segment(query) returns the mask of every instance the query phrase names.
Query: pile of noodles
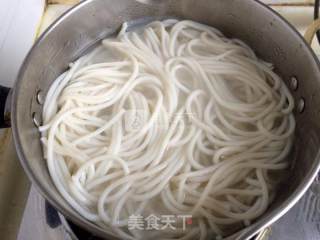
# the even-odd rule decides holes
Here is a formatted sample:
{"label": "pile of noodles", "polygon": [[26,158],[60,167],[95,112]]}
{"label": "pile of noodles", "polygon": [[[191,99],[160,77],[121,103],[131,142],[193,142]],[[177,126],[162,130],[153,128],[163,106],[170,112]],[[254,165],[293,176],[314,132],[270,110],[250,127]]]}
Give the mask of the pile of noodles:
{"label": "pile of noodles", "polygon": [[[272,65],[259,59],[249,47],[239,40],[227,38],[214,28],[191,21],[164,20],[150,23],[145,28],[127,32],[125,24],[117,37],[105,39],[100,46],[71,64],[69,70],[64,73],[52,84],[47,95],[43,112],[43,124],[40,128],[49,172],[55,185],[61,194],[79,214],[123,239],[204,239],[221,238],[247,225],[264,213],[274,196],[278,180],[271,176],[288,167],[287,156],[291,148],[295,122],[292,112],[294,105],[293,98],[279,76],[273,72]],[[192,222],[184,229],[177,218],[176,229],[166,228],[159,230],[140,230],[128,226],[131,215],[147,217],[151,214],[160,217],[164,215],[192,215]]]}

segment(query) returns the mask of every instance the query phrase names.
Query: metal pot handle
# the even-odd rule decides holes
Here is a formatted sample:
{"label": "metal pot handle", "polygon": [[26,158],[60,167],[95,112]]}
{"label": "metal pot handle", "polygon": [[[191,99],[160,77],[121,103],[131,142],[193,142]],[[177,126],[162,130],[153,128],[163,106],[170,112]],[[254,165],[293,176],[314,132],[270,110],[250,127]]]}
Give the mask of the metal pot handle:
{"label": "metal pot handle", "polygon": [[11,127],[11,113],[10,109],[11,101],[11,97],[12,93],[11,88],[5,87],[0,85],[0,128],[7,128]]}
{"label": "metal pot handle", "polygon": [[304,37],[306,41],[310,46],[312,42],[312,41],[316,34],[319,29],[320,31],[320,19],[317,19],[313,21],[311,25],[310,24],[306,31],[304,35]]}

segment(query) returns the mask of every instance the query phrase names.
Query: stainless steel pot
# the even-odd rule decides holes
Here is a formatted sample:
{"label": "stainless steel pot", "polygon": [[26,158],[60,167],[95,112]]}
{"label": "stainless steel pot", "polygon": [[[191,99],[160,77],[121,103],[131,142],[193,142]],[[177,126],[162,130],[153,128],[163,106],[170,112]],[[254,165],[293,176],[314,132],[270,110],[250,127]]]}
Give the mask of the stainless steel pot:
{"label": "stainless steel pot", "polygon": [[[297,107],[295,111],[297,126],[294,148],[290,155],[291,167],[288,171],[289,177],[288,181],[283,184],[274,202],[263,216],[258,219],[250,226],[234,234],[230,239],[247,239],[275,221],[291,208],[300,198],[312,182],[319,168],[320,124],[320,73],[319,62],[310,48],[299,34],[279,15],[258,1],[232,0],[135,0],[90,0],[81,3],[73,8],[56,21],[37,41],[27,56],[21,69],[13,93],[11,107],[12,111],[11,118],[14,139],[19,157],[24,168],[29,177],[45,198],[65,216],[82,227],[99,236],[110,239],[116,239],[113,235],[80,216],[61,196],[51,181],[42,152],[37,126],[41,121],[42,104],[49,87],[54,80],[67,68],[68,64],[77,58],[103,38],[117,31],[123,22],[128,21],[134,24],[142,24],[155,19],[161,19],[169,16],[184,19],[189,19],[211,25],[221,30],[228,36],[242,39],[251,46],[260,57],[275,64],[276,70],[283,78],[292,91]],[[5,90],[1,97],[5,97],[9,91]]]}

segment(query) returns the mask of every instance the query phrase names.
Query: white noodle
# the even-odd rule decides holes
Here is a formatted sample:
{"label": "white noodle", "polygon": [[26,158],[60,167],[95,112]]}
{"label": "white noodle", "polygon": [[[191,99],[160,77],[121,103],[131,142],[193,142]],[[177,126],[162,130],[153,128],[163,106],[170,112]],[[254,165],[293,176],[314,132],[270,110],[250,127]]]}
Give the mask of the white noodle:
{"label": "white noodle", "polygon": [[[126,23],[116,38],[103,40],[102,45],[70,65],[70,69],[59,77],[50,88],[44,105],[43,124],[40,129],[49,171],[54,184],[62,195],[79,214],[125,239],[196,239],[219,239],[230,234],[236,229],[247,226],[266,211],[276,190],[276,184],[268,173],[284,170],[288,165],[286,158],[291,148],[295,122],[292,112],[295,103],[289,91],[278,75],[272,71],[272,65],[259,59],[249,47],[239,40],[226,38],[217,29],[191,21],[166,20],[162,22],[154,22],[135,32],[128,32]],[[176,230],[146,231],[128,229],[128,218],[134,214],[148,215],[175,214],[193,214],[193,222],[184,232],[180,227]]]}

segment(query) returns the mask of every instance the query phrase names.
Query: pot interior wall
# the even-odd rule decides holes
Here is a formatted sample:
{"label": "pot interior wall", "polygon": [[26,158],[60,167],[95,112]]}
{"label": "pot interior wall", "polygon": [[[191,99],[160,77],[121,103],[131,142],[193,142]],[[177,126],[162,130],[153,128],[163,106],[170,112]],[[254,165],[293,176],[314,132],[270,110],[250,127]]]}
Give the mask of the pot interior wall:
{"label": "pot interior wall", "polygon": [[33,116],[41,121],[42,106],[36,101],[36,94],[40,91],[44,97],[52,82],[63,72],[67,69],[68,64],[80,56],[95,43],[118,30],[123,22],[135,20],[134,24],[141,24],[148,21],[170,17],[189,19],[210,25],[219,29],[227,36],[241,39],[251,46],[262,59],[274,63],[276,70],[282,77],[289,87],[293,75],[298,81],[298,89],[292,93],[297,104],[303,98],[305,102],[305,110],[301,113],[295,110],[297,124],[294,148],[289,158],[291,162],[291,167],[288,171],[288,180],[282,185],[278,195],[266,214],[251,226],[251,233],[256,231],[283,209],[302,188],[315,172],[318,165],[318,150],[320,142],[319,118],[320,110],[320,98],[316,93],[320,92],[319,71],[318,64],[309,48],[305,44],[302,39],[284,20],[261,4],[255,1],[231,0],[196,0],[135,1],[129,0],[94,0],[84,2],[67,13],[39,39],[27,58],[21,70],[14,94],[13,108],[13,127],[15,140],[21,161],[28,175],[39,188],[43,195],[59,210],[76,223],[97,234],[106,236],[104,232],[93,224],[78,216],[60,195],[52,183],[48,173],[46,163],[42,155],[42,150],[39,139],[39,133],[33,122]]}

